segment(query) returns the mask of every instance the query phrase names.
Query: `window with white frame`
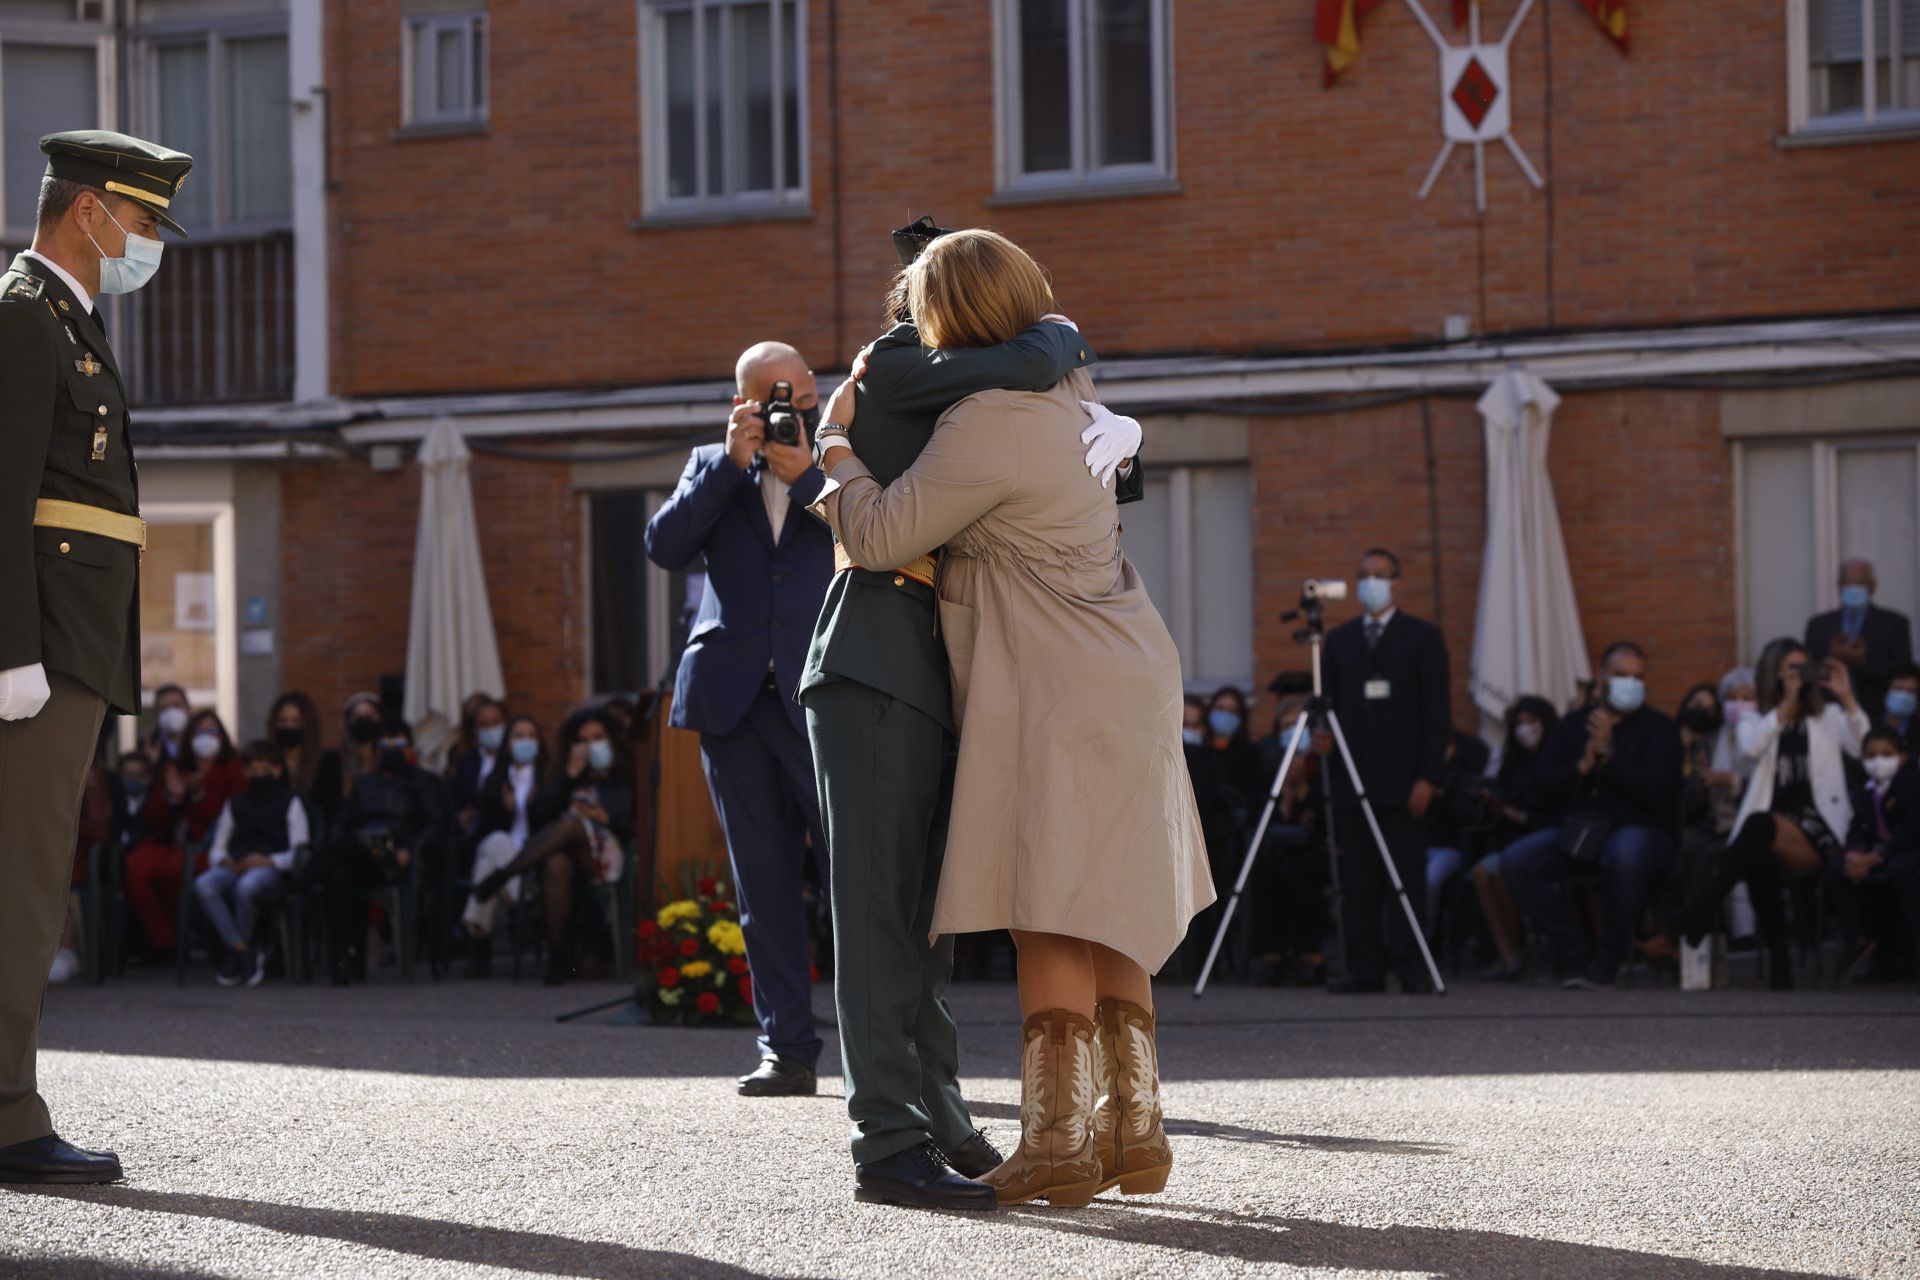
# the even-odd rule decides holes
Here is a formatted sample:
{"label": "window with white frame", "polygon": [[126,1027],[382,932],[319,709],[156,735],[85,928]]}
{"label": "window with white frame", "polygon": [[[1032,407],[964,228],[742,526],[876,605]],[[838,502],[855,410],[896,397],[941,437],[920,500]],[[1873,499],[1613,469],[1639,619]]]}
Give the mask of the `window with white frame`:
{"label": "window with white frame", "polygon": [[1005,192],[1164,181],[1172,174],[1170,0],[997,0],[1000,188]]}
{"label": "window with white frame", "polygon": [[1794,128],[1804,130],[1920,127],[1920,0],[1799,0],[1789,8],[1796,32]]}
{"label": "window with white frame", "polygon": [[1838,607],[1837,569],[1844,560],[1861,557],[1874,563],[1877,580],[1876,603],[1912,617],[1920,610],[1920,441],[1910,438],[1864,436],[1779,442],[1742,442],[1735,456],[1740,495],[1741,630],[1743,660],[1749,661],[1770,638],[1803,634],[1810,616]]}
{"label": "window with white frame", "polygon": [[796,0],[642,0],[647,73],[643,75],[645,138],[645,199],[649,213],[659,215],[805,208],[807,199],[806,98],[803,70],[806,6]]}
{"label": "window with white frame", "polygon": [[1144,501],[1120,508],[1123,546],[1174,638],[1181,655],[1184,682],[1193,689],[1211,689],[1229,683],[1248,689],[1253,677],[1253,578],[1251,536],[1251,479],[1245,464],[1149,467]]}
{"label": "window with white frame", "polygon": [[151,36],[145,42],[149,72],[146,112],[150,133],[168,146],[195,156],[194,172],[175,197],[170,213],[193,233],[256,232],[286,228],[292,216],[289,70],[287,38],[281,29],[237,28]]}
{"label": "window with white frame", "polygon": [[480,124],[488,119],[488,29],[486,13],[469,11],[409,17],[403,29],[403,96],[405,124],[422,127]]}
{"label": "window with white frame", "polygon": [[0,224],[0,233],[9,244],[24,246],[32,240],[46,158],[39,148],[39,139],[50,132],[110,126],[112,117],[110,37],[105,27],[96,23],[0,21]]}

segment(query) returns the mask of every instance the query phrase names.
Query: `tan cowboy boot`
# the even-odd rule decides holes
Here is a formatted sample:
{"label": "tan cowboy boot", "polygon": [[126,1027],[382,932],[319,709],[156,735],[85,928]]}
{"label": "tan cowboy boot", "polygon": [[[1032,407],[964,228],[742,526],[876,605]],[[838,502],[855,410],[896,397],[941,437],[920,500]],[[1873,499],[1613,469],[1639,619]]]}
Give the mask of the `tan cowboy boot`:
{"label": "tan cowboy boot", "polygon": [[1150,1195],[1164,1190],[1173,1164],[1173,1153],[1164,1131],[1160,1095],[1154,1015],[1132,1002],[1114,998],[1101,1001],[1097,1007],[1096,1057],[1105,1067],[1099,1087],[1103,1090],[1093,1121],[1102,1168],[1100,1191],[1118,1188],[1123,1195]]}
{"label": "tan cowboy boot", "polygon": [[1055,1009],[1030,1016],[1023,1025],[1021,1136],[1016,1153],[981,1179],[994,1187],[1001,1207],[1044,1198],[1057,1207],[1081,1207],[1090,1204],[1099,1187],[1101,1170],[1091,1128],[1096,1089],[1092,1022],[1077,1013]]}

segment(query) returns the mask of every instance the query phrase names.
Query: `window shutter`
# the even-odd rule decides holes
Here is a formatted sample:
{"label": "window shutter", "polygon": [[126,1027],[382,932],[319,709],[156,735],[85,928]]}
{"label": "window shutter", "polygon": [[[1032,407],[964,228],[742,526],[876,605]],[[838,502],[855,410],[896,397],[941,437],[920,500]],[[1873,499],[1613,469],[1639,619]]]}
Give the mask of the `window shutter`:
{"label": "window shutter", "polygon": [[96,51],[88,46],[42,46],[8,43],[0,53],[0,81],[4,81],[4,100],[0,104],[4,124],[5,226],[12,231],[30,231],[34,226],[40,186],[47,160],[37,144],[44,134],[99,126]]}
{"label": "window shutter", "polygon": [[1809,49],[1810,61],[1816,65],[1860,61],[1863,49],[1863,28],[1861,18],[1861,0],[1808,0]]}

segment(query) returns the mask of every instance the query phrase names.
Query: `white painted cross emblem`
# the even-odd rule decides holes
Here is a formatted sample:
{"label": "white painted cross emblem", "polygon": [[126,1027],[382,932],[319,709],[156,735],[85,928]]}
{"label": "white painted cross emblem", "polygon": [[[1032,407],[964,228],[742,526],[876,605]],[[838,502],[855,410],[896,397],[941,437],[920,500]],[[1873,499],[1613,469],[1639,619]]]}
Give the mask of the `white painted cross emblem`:
{"label": "white painted cross emblem", "polygon": [[1509,51],[1512,41],[1534,6],[1534,0],[1523,0],[1498,44],[1482,44],[1478,2],[1470,6],[1469,44],[1459,47],[1446,40],[1419,0],[1405,1],[1440,52],[1440,88],[1444,144],[1418,193],[1424,201],[1458,145],[1471,145],[1474,152],[1476,209],[1486,211],[1485,144],[1501,141],[1536,188],[1544,187],[1544,181],[1511,134]]}

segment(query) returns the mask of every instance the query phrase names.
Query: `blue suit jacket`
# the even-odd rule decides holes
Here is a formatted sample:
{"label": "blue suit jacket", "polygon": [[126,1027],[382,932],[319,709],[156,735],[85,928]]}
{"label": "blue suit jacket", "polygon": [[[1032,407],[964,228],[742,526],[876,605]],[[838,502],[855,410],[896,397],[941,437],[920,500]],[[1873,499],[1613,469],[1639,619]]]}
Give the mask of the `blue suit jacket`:
{"label": "blue suit jacket", "polygon": [[[674,493],[648,523],[645,538],[649,559],[667,571],[682,571],[701,555],[706,556],[706,590],[677,674],[670,724],[706,734],[728,735],[738,727],[762,687],[771,663],[783,692],[797,689],[811,636],[833,573],[833,538],[827,525],[806,511],[824,485],[823,473],[813,467],[793,485],[785,526],[775,537],[761,496],[759,467],[742,473],[718,444],[696,447]],[[804,714],[797,701],[783,699],[790,722],[804,735]]]}

